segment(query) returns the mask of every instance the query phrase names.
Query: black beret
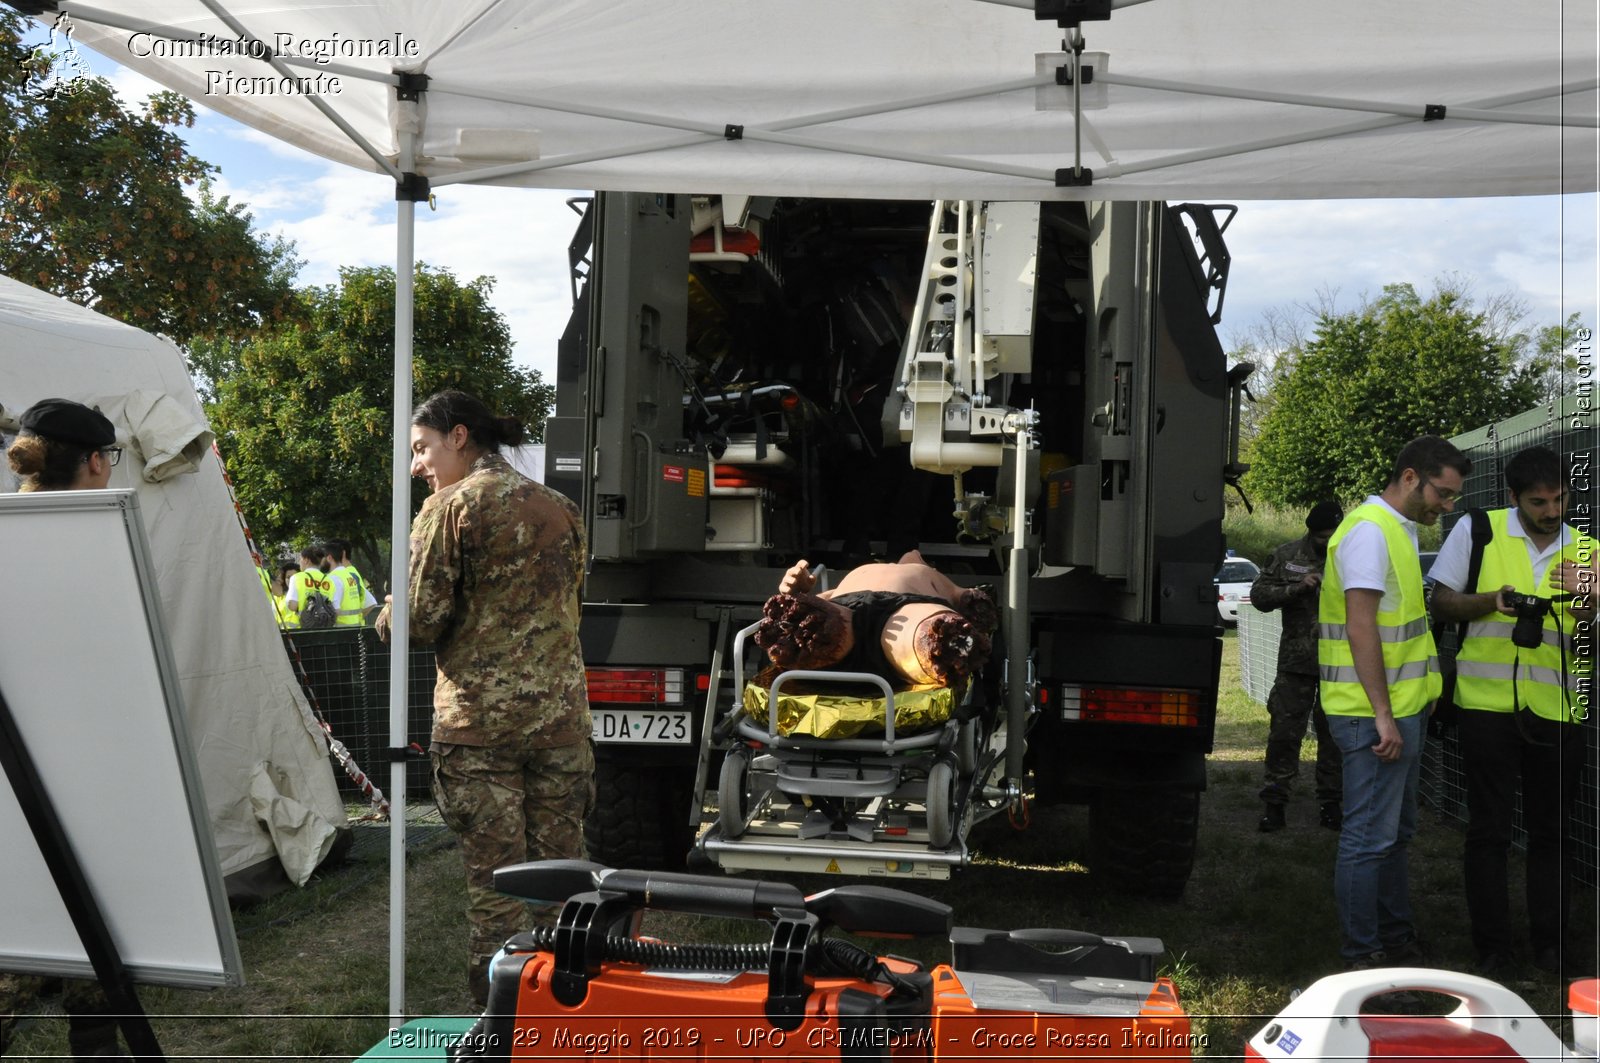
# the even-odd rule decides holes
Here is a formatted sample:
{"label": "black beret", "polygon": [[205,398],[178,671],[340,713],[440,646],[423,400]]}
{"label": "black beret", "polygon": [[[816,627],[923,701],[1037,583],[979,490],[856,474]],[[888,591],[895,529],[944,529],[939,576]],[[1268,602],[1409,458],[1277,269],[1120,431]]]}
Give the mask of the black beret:
{"label": "black beret", "polygon": [[1337,502],[1330,500],[1321,501],[1309,511],[1305,520],[1306,526],[1310,532],[1316,532],[1336,529],[1341,522],[1343,517],[1342,509]]}
{"label": "black beret", "polygon": [[18,421],[23,431],[55,441],[91,448],[109,447],[115,443],[115,431],[111,421],[96,410],[71,400],[52,398],[39,401],[22,413]]}

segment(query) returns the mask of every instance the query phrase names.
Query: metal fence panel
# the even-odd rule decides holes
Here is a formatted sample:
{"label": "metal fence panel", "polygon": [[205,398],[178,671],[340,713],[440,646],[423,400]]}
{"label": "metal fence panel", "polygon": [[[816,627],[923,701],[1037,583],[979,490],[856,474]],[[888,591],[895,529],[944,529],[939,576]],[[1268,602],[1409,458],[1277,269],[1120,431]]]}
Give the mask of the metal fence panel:
{"label": "metal fence panel", "polygon": [[1260,704],[1266,704],[1276,675],[1276,664],[1282,621],[1280,611],[1263,612],[1248,604],[1241,603],[1238,610],[1237,633],[1242,686],[1249,697]]}
{"label": "metal fence panel", "polygon": [[[331,629],[286,631],[285,644],[315,711],[326,722],[334,737],[345,744],[354,762],[382,788],[389,786],[389,646],[377,639],[372,627],[344,627]],[[436,670],[433,648],[413,646],[409,652],[408,740],[426,750],[431,729],[432,699]],[[428,765],[425,757],[414,752],[407,769],[408,797],[429,798]],[[341,772],[336,772],[341,791],[359,794],[359,787]]]}

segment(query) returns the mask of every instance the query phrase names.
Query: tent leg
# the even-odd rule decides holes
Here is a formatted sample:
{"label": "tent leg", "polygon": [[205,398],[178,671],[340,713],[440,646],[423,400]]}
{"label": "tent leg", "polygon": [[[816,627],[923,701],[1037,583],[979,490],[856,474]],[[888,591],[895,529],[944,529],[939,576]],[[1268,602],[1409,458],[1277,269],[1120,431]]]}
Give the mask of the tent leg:
{"label": "tent leg", "polygon": [[[390,660],[391,806],[390,849],[390,1026],[397,1028],[405,1021],[405,879],[408,721],[409,621],[407,574],[409,565],[410,471],[409,423],[413,385],[413,320],[415,233],[415,203],[408,199],[397,199],[397,230],[393,414],[394,432],[391,540],[391,656]],[[408,173],[413,165],[414,135],[401,133],[401,165]]]}

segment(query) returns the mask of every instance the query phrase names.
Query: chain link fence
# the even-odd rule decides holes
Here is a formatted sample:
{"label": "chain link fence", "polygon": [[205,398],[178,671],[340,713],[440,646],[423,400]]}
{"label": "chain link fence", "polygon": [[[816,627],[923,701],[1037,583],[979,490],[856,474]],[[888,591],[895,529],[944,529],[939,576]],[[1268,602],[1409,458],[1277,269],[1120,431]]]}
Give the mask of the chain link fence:
{"label": "chain link fence", "polygon": [[[1525,447],[1544,444],[1561,454],[1568,467],[1568,521],[1581,532],[1597,537],[1597,507],[1600,503],[1600,470],[1593,467],[1599,441],[1591,401],[1570,398],[1451,439],[1473,462],[1472,472],[1466,479],[1460,504],[1442,521],[1445,535],[1469,508],[1491,509],[1509,505],[1504,478],[1504,463]],[[1575,875],[1587,885],[1600,881],[1600,728],[1592,711],[1578,732],[1587,752],[1569,838]],[[1443,739],[1429,737],[1423,753],[1421,797],[1440,817],[1465,827],[1466,815],[1464,779],[1457,733],[1450,731]],[[1238,630],[1242,687],[1252,699],[1265,705],[1272,684],[1280,629],[1276,615],[1241,605]],[[1456,637],[1453,629],[1436,631],[1442,659],[1453,659]],[[1515,820],[1517,846],[1524,844],[1520,797]]]}

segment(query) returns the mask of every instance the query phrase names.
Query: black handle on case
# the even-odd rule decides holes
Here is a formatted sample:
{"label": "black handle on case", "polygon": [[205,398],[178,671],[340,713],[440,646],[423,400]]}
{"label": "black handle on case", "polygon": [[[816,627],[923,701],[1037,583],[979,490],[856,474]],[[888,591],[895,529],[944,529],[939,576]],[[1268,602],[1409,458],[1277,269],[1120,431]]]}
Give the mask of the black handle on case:
{"label": "black handle on case", "polygon": [[[493,880],[496,891],[535,903],[560,904],[580,894],[597,891],[617,898],[638,909],[673,911],[709,916],[770,920],[785,912],[806,911],[824,923],[858,935],[899,937],[948,936],[953,920],[949,905],[889,887],[861,884],[836,887],[807,897],[791,884],[658,871],[616,870],[584,860],[546,860],[520,864],[495,870]],[[1084,934],[1072,943],[1099,943],[1100,938]],[[1073,934],[1069,931],[1041,931],[1045,934]]]}
{"label": "black handle on case", "polygon": [[574,895],[595,889],[597,874],[609,870],[602,865],[584,860],[558,859],[528,862],[497,869],[493,872],[493,885],[498,892],[534,903],[561,905]]}
{"label": "black handle on case", "polygon": [[806,898],[805,909],[825,922],[848,932],[869,936],[906,937],[949,936],[954,913],[949,905],[893,888],[862,884],[855,884],[830,889]]}
{"label": "black handle on case", "polygon": [[596,891],[616,897],[637,908],[733,918],[771,919],[779,909],[802,910],[806,899],[799,889],[789,884],[656,871],[610,869],[601,864],[580,860],[543,860],[508,866],[492,873],[496,891],[534,903],[561,904],[580,894]]}

